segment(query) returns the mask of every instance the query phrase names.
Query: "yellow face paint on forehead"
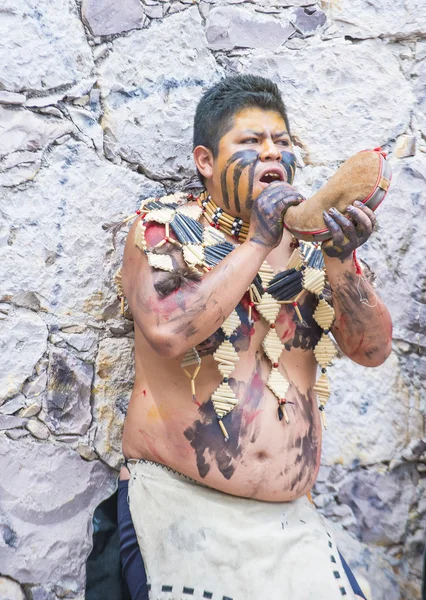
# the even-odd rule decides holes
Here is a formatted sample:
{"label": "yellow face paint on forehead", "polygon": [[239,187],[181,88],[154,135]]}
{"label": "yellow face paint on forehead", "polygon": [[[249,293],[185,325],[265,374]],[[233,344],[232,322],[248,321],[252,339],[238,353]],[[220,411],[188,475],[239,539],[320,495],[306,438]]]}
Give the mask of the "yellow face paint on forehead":
{"label": "yellow face paint on forehead", "polygon": [[286,135],[290,141],[290,137],[284,119],[277,111],[268,111],[257,108],[247,108],[236,114],[233,119],[233,126],[221,139],[220,143],[227,142],[242,133],[244,134],[248,131],[255,132],[260,134],[277,136],[279,134]]}

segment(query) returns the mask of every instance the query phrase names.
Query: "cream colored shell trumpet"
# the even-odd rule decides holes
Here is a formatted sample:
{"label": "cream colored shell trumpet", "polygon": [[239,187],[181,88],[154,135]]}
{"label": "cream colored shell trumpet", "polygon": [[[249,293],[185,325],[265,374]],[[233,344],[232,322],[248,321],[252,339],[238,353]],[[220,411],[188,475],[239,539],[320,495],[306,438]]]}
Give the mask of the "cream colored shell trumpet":
{"label": "cream colored shell trumpet", "polygon": [[359,152],[347,160],[343,164],[321,190],[316,193],[309,199],[296,206],[292,206],[287,209],[284,218],[284,227],[290,231],[294,236],[305,241],[324,241],[331,238],[331,234],[323,219],[323,211],[327,211],[332,207],[337,208],[343,215],[348,207],[356,201],[360,201],[372,210],[376,209],[385,197],[389,189],[392,175],[390,166],[380,148],[376,149]]}

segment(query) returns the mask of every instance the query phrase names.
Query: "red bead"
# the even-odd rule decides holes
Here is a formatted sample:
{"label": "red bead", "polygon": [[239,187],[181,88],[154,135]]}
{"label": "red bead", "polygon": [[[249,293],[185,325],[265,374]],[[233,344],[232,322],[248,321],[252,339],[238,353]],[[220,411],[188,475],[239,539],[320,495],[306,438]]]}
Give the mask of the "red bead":
{"label": "red bead", "polygon": [[169,238],[167,235],[164,239],[165,242],[169,242]]}
{"label": "red bead", "polygon": [[256,304],[252,301],[250,301],[249,304],[250,307],[254,307],[255,305]]}
{"label": "red bead", "polygon": [[220,224],[218,223],[215,225],[216,229],[220,229]]}
{"label": "red bead", "polygon": [[138,216],[139,214],[140,216],[141,212],[139,209],[135,211]]}
{"label": "red bead", "polygon": [[192,200],[193,198],[193,194],[191,193],[189,193],[187,197],[188,200]]}
{"label": "red bead", "polygon": [[281,400],[280,398],[280,403],[281,405],[286,404],[286,400],[287,399],[283,398]]}
{"label": "red bead", "polygon": [[215,223],[213,222],[212,222],[209,224],[213,227],[215,227]]}
{"label": "red bead", "polygon": [[275,329],[275,325],[273,322],[271,325],[270,323],[270,328],[273,329]]}
{"label": "red bead", "polygon": [[275,362],[274,364],[273,362],[273,368],[278,368],[279,364],[280,363]]}
{"label": "red bead", "polygon": [[293,304],[292,305],[295,307],[299,304],[297,303],[299,302],[295,301],[291,303]]}

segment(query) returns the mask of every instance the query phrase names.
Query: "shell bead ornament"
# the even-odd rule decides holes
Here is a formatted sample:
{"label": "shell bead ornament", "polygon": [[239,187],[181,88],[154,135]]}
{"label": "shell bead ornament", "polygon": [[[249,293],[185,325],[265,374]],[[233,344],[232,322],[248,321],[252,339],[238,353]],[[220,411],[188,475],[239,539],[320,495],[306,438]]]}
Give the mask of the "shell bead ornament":
{"label": "shell bead ornament", "polygon": [[351,218],[345,210],[356,201],[360,201],[372,210],[376,210],[387,194],[391,183],[392,173],[390,165],[386,160],[386,155],[380,147],[375,149],[359,152],[346,161],[323,187],[309,199],[296,206],[289,207],[285,214],[284,225],[295,237],[307,241],[324,241],[331,238],[331,234],[322,217],[323,211],[334,207],[347,217]]}
{"label": "shell bead ornament", "polygon": [[[303,322],[299,304],[300,298],[307,293],[313,294],[319,299],[313,318],[324,331],[314,350],[315,357],[321,368],[321,374],[314,387],[317,394],[322,417],[325,426],[324,407],[330,395],[330,388],[326,370],[336,354],[336,349],[329,334],[334,318],[334,310],[322,296],[326,281],[322,251],[317,243],[293,241],[291,245],[294,249],[285,271],[276,273],[265,260],[248,289],[249,299],[248,318],[253,328],[253,309],[268,325],[268,330],[262,342],[263,350],[271,365],[266,384],[276,399],[278,418],[287,424],[291,423],[286,396],[290,385],[281,361],[284,345],[276,331],[276,321],[283,305],[291,305],[295,312],[295,318]],[[247,238],[248,224],[230,216],[216,206],[210,197],[204,192],[194,203],[192,195],[178,193],[160,198],[150,198],[142,202],[138,211],[124,220],[139,219],[134,234],[134,244],[145,254],[152,270],[173,271],[174,264],[170,254],[155,252],[167,245],[181,250],[183,260],[188,268],[202,274],[208,272],[233,251],[235,246],[225,238],[225,233],[242,242]],[[235,308],[220,327],[224,338],[213,355],[222,378],[218,387],[212,391],[211,399],[218,423],[225,440],[230,440],[225,419],[239,405],[230,380],[240,358],[232,340],[242,323]],[[196,394],[196,379],[202,367],[202,360],[195,348],[189,348],[181,360],[181,368],[190,381],[192,399],[199,406]],[[147,248],[146,233],[148,222],[164,225],[164,238],[153,247]],[[116,278],[123,313],[125,300],[119,272]],[[210,226],[203,226],[199,221],[203,214]]]}

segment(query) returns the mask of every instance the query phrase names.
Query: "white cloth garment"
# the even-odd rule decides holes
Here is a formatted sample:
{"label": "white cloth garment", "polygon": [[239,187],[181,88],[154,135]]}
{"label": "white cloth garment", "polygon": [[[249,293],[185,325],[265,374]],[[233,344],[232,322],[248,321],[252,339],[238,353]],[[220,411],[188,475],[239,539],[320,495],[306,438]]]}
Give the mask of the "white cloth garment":
{"label": "white cloth garment", "polygon": [[129,483],[129,500],[131,514],[146,570],[151,600],[290,600],[354,600],[354,595],[341,563],[335,542],[325,522],[306,497],[287,503],[272,503],[237,497],[208,488],[162,465],[146,461],[129,461],[128,465],[131,475]]}

